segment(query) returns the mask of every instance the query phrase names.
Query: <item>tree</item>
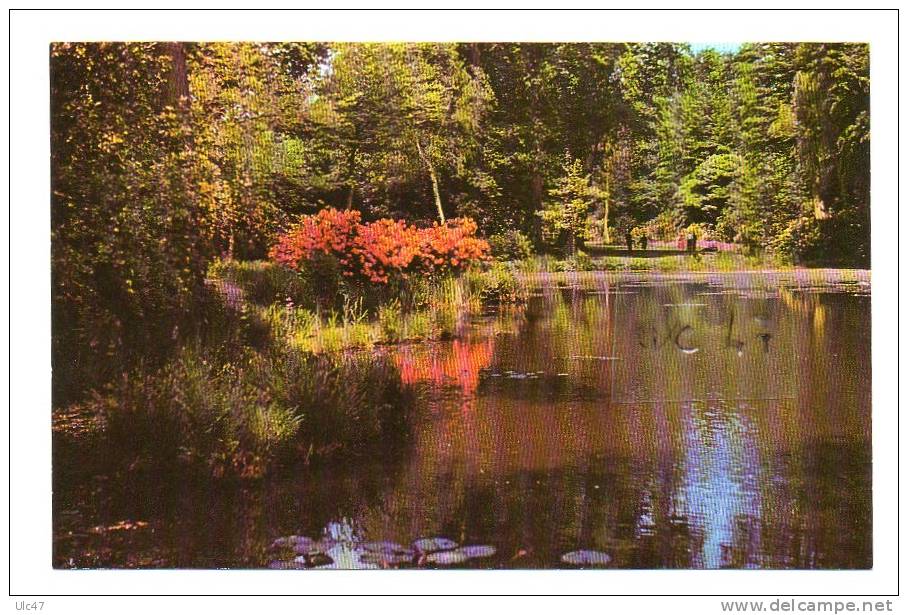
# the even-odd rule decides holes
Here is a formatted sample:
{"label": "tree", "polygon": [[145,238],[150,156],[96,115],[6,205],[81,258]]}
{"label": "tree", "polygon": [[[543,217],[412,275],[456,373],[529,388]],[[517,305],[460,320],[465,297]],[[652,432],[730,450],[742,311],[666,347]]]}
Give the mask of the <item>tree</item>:
{"label": "tree", "polygon": [[54,44],[51,49],[51,212],[55,390],[84,388],[120,372],[150,340],[176,340],[203,293],[207,266],[214,257],[258,258],[293,218],[332,206],[359,211],[364,221],[406,218],[418,228],[454,216],[475,218],[481,236],[519,229],[539,241],[544,234],[577,250],[591,216],[602,224],[659,227],[662,235],[693,221],[722,237],[796,258],[834,259],[849,265],[869,262],[869,55],[867,45],[850,43],[753,43],[732,53],[692,52],[688,45],[665,43],[603,43],[329,44],[263,43]]}
{"label": "tree", "polygon": [[285,204],[277,202],[281,194],[277,186],[292,181],[302,166],[307,165],[298,152],[299,138],[292,132],[304,122],[307,69],[316,63],[319,57],[318,49],[307,50],[297,45],[254,43],[211,43],[195,47],[190,58],[191,66],[193,132],[196,145],[216,167],[216,172],[221,180],[217,186],[205,186],[216,196],[211,201],[212,207],[207,213],[219,251],[229,256],[263,256],[274,234],[286,219]]}
{"label": "tree", "polygon": [[74,397],[92,383],[103,382],[140,355],[148,359],[165,350],[200,293],[210,247],[206,240],[204,185],[216,181],[194,145],[185,108],[185,69],[181,48],[165,44],[124,43],[74,44],[62,43],[51,46],[51,170],[52,296],[54,395],[58,399]]}
{"label": "tree", "polygon": [[800,44],[796,51],[797,71],[794,82],[793,108],[796,121],[797,150],[800,167],[810,193],[813,216],[818,220],[829,220],[825,225],[831,240],[829,248],[848,251],[842,244],[851,244],[863,260],[869,258],[869,90],[869,56],[866,44]]}
{"label": "tree", "polygon": [[654,217],[660,212],[670,207],[682,179],[690,170],[690,159],[686,154],[684,118],[681,96],[692,75],[693,60],[686,46],[666,43],[629,44],[617,62],[614,79],[620,84],[620,94],[628,113],[627,122],[633,144],[626,203],[615,203],[614,215],[626,215],[639,221]]}
{"label": "tree", "polygon": [[569,253],[575,255],[579,246],[587,237],[587,227],[588,217],[596,200],[600,196],[598,191],[590,185],[590,175],[584,173],[582,160],[572,158],[567,152],[564,157],[562,177],[558,179],[556,185],[548,191],[551,198],[546,207],[537,214],[542,218],[544,232],[550,239],[559,240],[565,235]]}
{"label": "tree", "polygon": [[732,185],[740,172],[741,160],[737,154],[715,154],[702,161],[693,172],[684,179],[679,188],[678,200],[684,220],[688,223],[696,223],[714,225],[730,202]]}
{"label": "tree", "polygon": [[[443,175],[461,173],[476,144],[485,112],[492,101],[492,93],[482,74],[467,69],[455,46],[440,44],[347,44],[337,46],[330,60],[330,70],[324,91],[330,98],[339,140],[345,153],[350,195],[354,192],[354,177],[365,175],[387,184],[411,181],[414,175],[421,174],[427,180],[438,217],[443,223],[445,216],[442,194]],[[366,171],[359,165],[367,165],[372,168]]]}

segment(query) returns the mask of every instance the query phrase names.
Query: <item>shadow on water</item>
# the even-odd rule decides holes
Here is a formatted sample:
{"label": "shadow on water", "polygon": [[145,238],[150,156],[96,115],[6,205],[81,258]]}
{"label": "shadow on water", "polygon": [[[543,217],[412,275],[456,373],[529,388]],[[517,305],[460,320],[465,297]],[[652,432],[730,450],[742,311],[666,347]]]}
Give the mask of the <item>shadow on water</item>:
{"label": "shadow on water", "polygon": [[420,409],[412,419],[413,443],[406,455],[377,455],[359,463],[308,468],[247,485],[148,476],[127,481],[101,476],[55,491],[55,567],[416,567],[821,568],[867,568],[872,566],[869,336],[870,318],[868,293],[854,285],[741,284],[734,276],[671,282],[614,279],[591,288],[544,286],[534,292],[527,307],[479,317],[458,340],[387,348],[404,381],[420,389]]}

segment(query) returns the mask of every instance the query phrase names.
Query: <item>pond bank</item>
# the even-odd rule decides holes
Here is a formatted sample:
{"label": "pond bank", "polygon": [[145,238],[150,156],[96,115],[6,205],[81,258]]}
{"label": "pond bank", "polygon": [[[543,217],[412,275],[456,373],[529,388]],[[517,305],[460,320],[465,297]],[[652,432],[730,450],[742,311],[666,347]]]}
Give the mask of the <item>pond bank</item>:
{"label": "pond bank", "polygon": [[[536,263],[497,263],[488,269],[445,280],[415,300],[416,306],[405,311],[398,300],[370,311],[346,299],[343,311],[324,314],[292,303],[301,280],[267,263],[230,264],[211,285],[221,306],[209,325],[211,338],[191,344],[160,369],[136,372],[81,403],[54,410],[55,445],[62,457],[81,456],[80,449],[128,452],[125,468],[159,464],[164,459],[204,467],[213,475],[262,476],[276,460],[315,459],[364,450],[369,440],[407,422],[388,408],[403,409],[413,393],[407,391],[411,368],[403,375],[389,357],[396,345],[463,339],[476,316],[522,310],[530,297],[547,290],[570,289],[598,294],[621,286],[705,284],[755,290],[780,288],[796,291],[827,287],[839,292],[866,295],[870,292],[870,271],[857,269],[766,269],[726,272],[539,271]],[[514,334],[499,324],[488,330],[487,335]],[[369,394],[383,390],[385,397]],[[87,473],[91,465],[79,463]]]}
{"label": "pond bank", "polygon": [[[603,565],[618,568],[867,568],[872,564],[870,447],[869,274],[786,271],[742,275],[616,276],[601,273],[548,277],[518,310],[484,310],[469,316],[454,339],[393,345],[342,355],[372,357],[413,396],[405,421],[409,437],[397,444],[372,431],[368,453],[265,474],[258,480],[228,480],[149,472],[102,473],[85,481],[60,480],[55,488],[55,567],[101,566],[214,568],[423,567],[528,568]],[[433,536],[459,545],[431,557],[414,542]],[[240,363],[258,392],[296,378],[257,379],[261,371]],[[343,414],[341,424],[359,430],[361,414]],[[354,378],[344,373],[329,388],[346,389]],[[227,380],[216,380],[207,391],[231,390]],[[55,458],[55,477],[73,459]],[[172,391],[190,390],[195,384],[179,379]],[[388,398],[391,417],[404,406]],[[591,283],[561,283],[571,277]]]}
{"label": "pond bank", "polygon": [[536,286],[548,284],[567,283],[584,286],[595,286],[603,282],[613,282],[651,280],[661,282],[674,282],[721,280],[733,277],[737,283],[756,285],[791,284],[799,286],[841,284],[854,284],[869,285],[871,281],[871,269],[817,268],[791,267],[793,268],[769,268],[741,269],[732,271],[689,270],[683,271],[531,271],[518,273],[518,281],[528,286]]}

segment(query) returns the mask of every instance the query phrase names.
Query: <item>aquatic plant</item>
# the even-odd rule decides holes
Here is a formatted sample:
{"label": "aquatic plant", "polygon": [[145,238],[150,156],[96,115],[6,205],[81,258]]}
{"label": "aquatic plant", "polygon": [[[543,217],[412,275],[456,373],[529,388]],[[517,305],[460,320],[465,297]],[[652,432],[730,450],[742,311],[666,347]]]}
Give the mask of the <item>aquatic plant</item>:
{"label": "aquatic plant", "polygon": [[319,356],[286,348],[272,348],[263,353],[245,350],[228,357],[220,357],[196,344],[186,346],[163,369],[126,375],[109,397],[97,399],[97,411],[104,416],[106,449],[113,459],[121,459],[125,465],[162,466],[190,465],[215,476],[259,477],[279,465],[342,452],[355,455],[369,451],[370,442],[401,440],[407,436],[406,417],[413,398],[394,365],[385,358],[374,356],[350,357]]}
{"label": "aquatic plant", "polygon": [[472,279],[473,287],[483,302],[500,304],[515,303],[525,301],[527,291],[526,286],[518,280],[516,268],[505,263],[497,262],[480,276]]}

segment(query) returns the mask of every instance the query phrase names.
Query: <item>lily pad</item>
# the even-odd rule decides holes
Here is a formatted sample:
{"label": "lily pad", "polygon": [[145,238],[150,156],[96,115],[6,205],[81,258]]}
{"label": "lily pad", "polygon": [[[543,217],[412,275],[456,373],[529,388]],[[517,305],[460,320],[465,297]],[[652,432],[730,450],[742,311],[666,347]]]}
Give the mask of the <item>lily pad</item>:
{"label": "lily pad", "polygon": [[312,560],[314,567],[320,569],[339,569],[348,570],[379,569],[377,564],[363,560],[362,556],[367,554],[360,549],[354,548],[350,543],[344,542],[336,542],[325,554],[327,560],[319,561]]}
{"label": "lily pad", "polygon": [[334,560],[326,554],[321,552],[312,552],[295,558],[293,561],[299,564],[303,564],[309,567],[313,567],[329,565],[334,563]]}
{"label": "lily pad", "polygon": [[453,549],[458,547],[458,543],[446,538],[440,537],[418,539],[412,545],[415,550],[424,553],[430,553],[438,551],[444,551]]}
{"label": "lily pad", "polygon": [[496,547],[489,545],[468,545],[456,549],[451,553],[463,553],[467,558],[474,559],[490,557],[494,555],[497,551]]}
{"label": "lily pad", "polygon": [[293,549],[297,551],[297,553],[304,553],[310,550],[315,545],[317,541],[305,536],[291,535],[292,536],[281,537],[275,540],[271,545],[271,549]]}
{"label": "lily pad", "polygon": [[572,565],[579,566],[603,566],[609,564],[612,560],[611,556],[603,552],[591,550],[579,550],[564,554],[561,558],[562,562]]}
{"label": "lily pad", "polygon": [[268,564],[268,568],[274,570],[299,570],[306,569],[308,566],[304,563],[300,563],[294,560],[289,561],[273,561]]}
{"label": "lily pad", "polygon": [[380,566],[391,567],[412,564],[414,555],[413,552],[401,553],[391,553],[365,552],[359,558],[361,562]]}
{"label": "lily pad", "polygon": [[368,552],[383,554],[403,554],[412,553],[409,549],[397,543],[389,541],[377,541],[375,542],[368,542],[361,545],[362,549]]}
{"label": "lily pad", "polygon": [[429,554],[424,560],[428,563],[438,565],[453,565],[465,562],[470,558],[460,550],[454,550],[452,551],[440,551]]}

